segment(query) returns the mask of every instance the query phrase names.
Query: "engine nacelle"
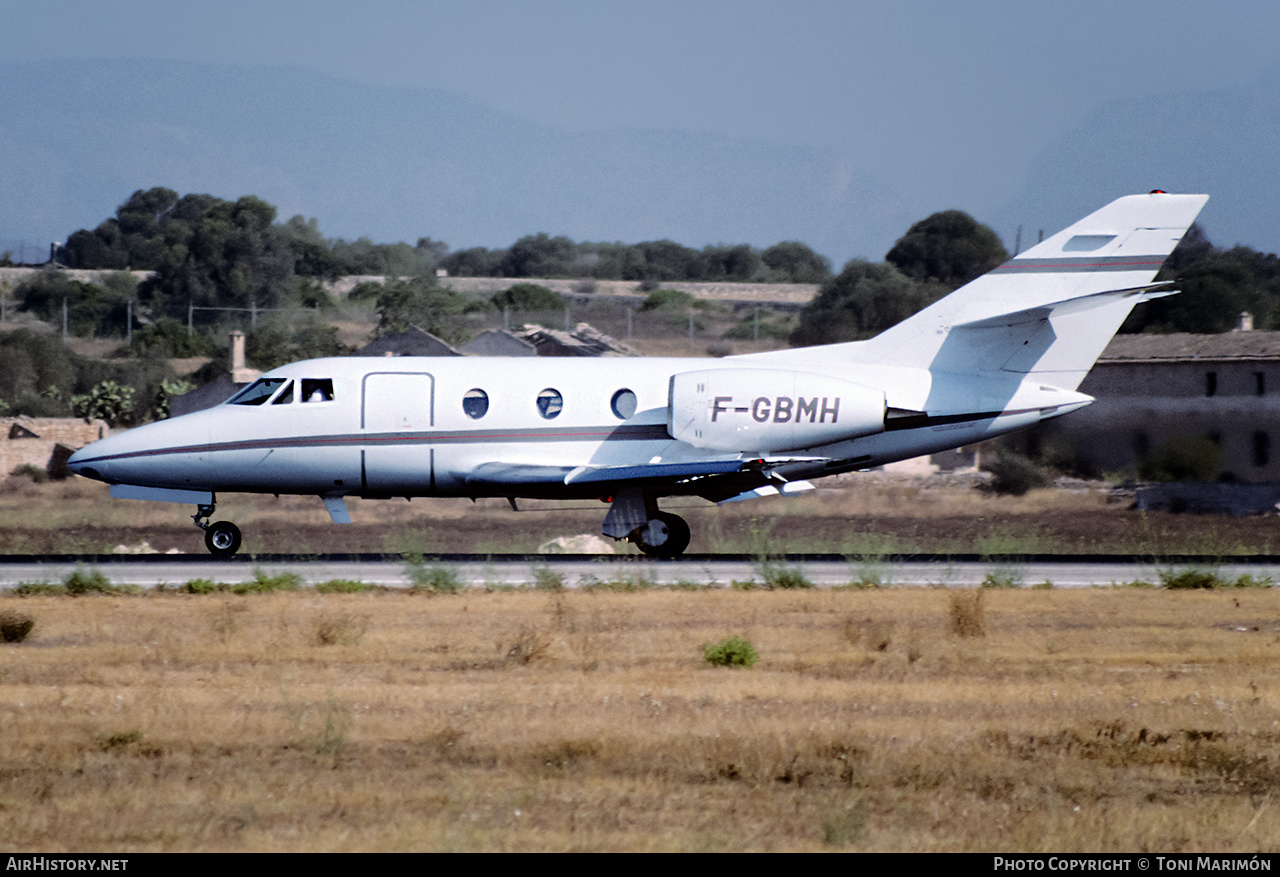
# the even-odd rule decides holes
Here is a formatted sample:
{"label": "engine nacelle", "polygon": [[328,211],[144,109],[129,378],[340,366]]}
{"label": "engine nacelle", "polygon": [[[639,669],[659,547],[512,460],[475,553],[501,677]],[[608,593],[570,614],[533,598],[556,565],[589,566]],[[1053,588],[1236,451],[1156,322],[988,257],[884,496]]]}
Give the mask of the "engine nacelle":
{"label": "engine nacelle", "polygon": [[668,428],[672,437],[699,448],[731,452],[768,453],[812,447],[882,432],[885,427],[886,402],[883,391],[822,375],[775,369],[737,368],[680,373],[670,378]]}

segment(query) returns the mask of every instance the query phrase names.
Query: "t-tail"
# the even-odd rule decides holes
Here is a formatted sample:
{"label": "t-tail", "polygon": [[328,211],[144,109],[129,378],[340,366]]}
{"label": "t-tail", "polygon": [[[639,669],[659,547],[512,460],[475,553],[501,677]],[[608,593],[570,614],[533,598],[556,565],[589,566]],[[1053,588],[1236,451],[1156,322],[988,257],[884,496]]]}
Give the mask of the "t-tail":
{"label": "t-tail", "polygon": [[927,369],[931,372],[1030,378],[1064,390],[1075,390],[1137,303],[1174,292],[1164,284],[1153,284],[1154,277],[1208,200],[1208,195],[1178,195],[1154,192],[1118,199],[868,341],[828,347],[829,360],[839,361],[841,348],[846,348],[851,360]]}

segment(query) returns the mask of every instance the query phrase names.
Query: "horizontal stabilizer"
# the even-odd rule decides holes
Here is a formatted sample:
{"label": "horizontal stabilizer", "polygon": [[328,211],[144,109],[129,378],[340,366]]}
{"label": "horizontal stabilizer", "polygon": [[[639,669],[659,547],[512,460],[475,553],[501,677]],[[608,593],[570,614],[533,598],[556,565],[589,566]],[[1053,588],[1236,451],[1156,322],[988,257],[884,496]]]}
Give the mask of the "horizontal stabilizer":
{"label": "horizontal stabilizer", "polygon": [[1176,294],[1180,291],[1171,289],[1172,281],[1148,285],[1089,294],[965,323],[958,324],[952,330],[965,329],[998,328],[1037,323],[1055,316],[1078,313],[1126,299],[1132,299],[1132,304]]}

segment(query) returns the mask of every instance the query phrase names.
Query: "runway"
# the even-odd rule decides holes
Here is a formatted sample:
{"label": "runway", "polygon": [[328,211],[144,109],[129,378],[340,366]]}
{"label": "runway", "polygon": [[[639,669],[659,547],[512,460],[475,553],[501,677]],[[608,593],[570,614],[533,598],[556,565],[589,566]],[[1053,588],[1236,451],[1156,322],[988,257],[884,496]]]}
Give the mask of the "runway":
{"label": "runway", "polygon": [[419,560],[384,554],[353,555],[263,555],[216,559],[202,555],[94,555],[50,557],[0,556],[0,589],[11,589],[23,583],[61,584],[78,568],[99,570],[113,585],[136,585],[144,588],[177,587],[196,578],[231,585],[252,581],[260,573],[271,576],[284,572],[297,573],[307,587],[342,579],[379,587],[408,588],[431,567],[446,567],[460,586],[495,589],[531,587],[708,587],[809,585],[821,588],[857,586],[970,588],[979,586],[1079,588],[1139,584],[1160,585],[1161,576],[1196,568],[1210,571],[1224,581],[1247,575],[1256,580],[1280,581],[1280,556],[1218,558],[1202,556],[1159,557],[1038,555],[1023,557],[916,555],[898,557],[848,558],[837,555],[799,555],[764,559],[731,555],[689,555],[675,560],[657,560],[635,556],[534,555],[438,555]]}

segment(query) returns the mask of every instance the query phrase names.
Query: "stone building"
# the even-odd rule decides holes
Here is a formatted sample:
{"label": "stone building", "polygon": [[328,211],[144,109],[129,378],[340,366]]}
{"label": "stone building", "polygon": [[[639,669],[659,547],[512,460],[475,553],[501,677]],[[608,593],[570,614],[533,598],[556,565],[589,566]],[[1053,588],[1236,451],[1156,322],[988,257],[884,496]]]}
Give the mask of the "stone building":
{"label": "stone building", "polygon": [[52,477],[65,477],[69,472],[65,464],[73,452],[90,443],[105,437],[109,431],[108,423],[99,419],[89,421],[79,418],[45,418],[13,417],[0,419],[0,473],[8,475],[21,466],[28,465],[47,471]]}
{"label": "stone building", "polygon": [[1250,483],[1280,482],[1280,332],[1241,331],[1215,335],[1117,335],[1078,389],[1098,400],[1084,409],[1048,423],[1030,439],[1068,451],[1079,463],[1098,472],[1133,473],[1140,461],[1167,445],[1204,437],[1216,444],[1221,452],[1221,480]]}

